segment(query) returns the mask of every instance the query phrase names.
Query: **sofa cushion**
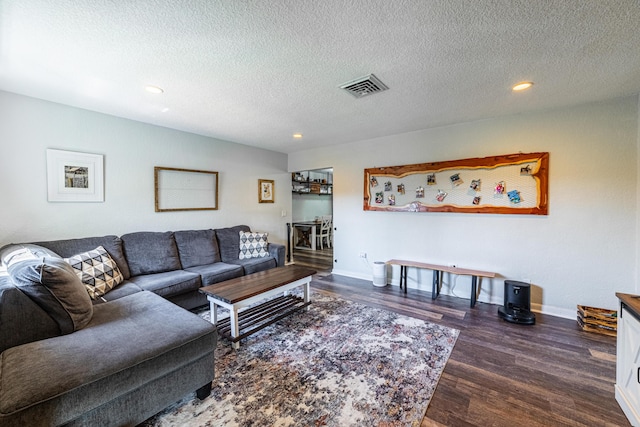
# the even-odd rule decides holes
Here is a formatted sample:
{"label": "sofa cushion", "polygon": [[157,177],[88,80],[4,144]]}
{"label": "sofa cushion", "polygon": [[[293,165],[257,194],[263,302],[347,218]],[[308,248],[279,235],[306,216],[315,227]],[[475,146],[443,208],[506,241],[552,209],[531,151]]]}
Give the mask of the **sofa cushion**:
{"label": "sofa cushion", "polygon": [[240,277],[244,274],[242,267],[238,265],[233,265],[221,262],[212,264],[188,268],[187,271],[201,275],[202,286],[206,286],[235,278]]}
{"label": "sofa cushion", "polygon": [[40,242],[34,243],[51,250],[63,258],[67,258],[79,253],[85,252],[94,249],[99,246],[103,246],[115,262],[123,275],[124,279],[128,279],[131,275],[128,266],[127,261],[124,255],[122,240],[118,236],[112,235],[105,236],[51,241]]}
{"label": "sofa cushion", "polygon": [[98,299],[115,287],[124,281],[123,277],[117,265],[101,245],[94,250],[75,255],[65,259],[74,269],[76,273],[86,287],[91,299]]}
{"label": "sofa cushion", "polygon": [[167,272],[137,276],[133,276],[130,281],[144,290],[150,291],[166,298],[172,296],[199,289],[201,286],[201,279],[199,275],[194,273],[182,270],[176,270]]}
{"label": "sofa cushion", "polygon": [[67,334],[83,328],[91,319],[93,312],[93,306],[85,288],[72,267],[61,258],[44,257],[44,258],[25,261],[13,264],[7,269],[13,282],[17,286],[56,321],[62,334]]}
{"label": "sofa cushion", "polygon": [[277,267],[276,259],[270,256],[266,256],[268,257],[252,258],[237,260],[232,263],[238,265],[243,268],[244,274],[250,274],[266,270]]}
{"label": "sofa cushion", "polygon": [[269,256],[268,247],[268,233],[249,232],[239,231],[239,259],[244,259],[264,257]]}
{"label": "sofa cushion", "polygon": [[[208,371],[204,374],[200,386],[214,378],[213,354],[216,344],[216,332],[212,324],[150,292],[140,292],[124,298],[95,306],[95,315],[87,327],[73,334],[14,347],[4,352],[0,361],[2,384],[0,388],[0,425],[65,425],[81,417],[87,412],[100,409],[130,393],[134,395],[134,400],[145,400],[145,393],[154,393],[143,387],[175,372],[179,375],[183,367],[189,368],[198,360],[206,358]],[[100,424],[72,423],[86,425],[135,425],[110,422]],[[181,389],[180,378],[176,378],[176,388]]]}
{"label": "sofa cushion", "polygon": [[98,304],[102,303],[106,301],[111,301],[136,293],[140,292],[144,290],[134,283],[127,280],[122,283],[113,289],[103,296],[98,300],[93,300],[94,304]]}
{"label": "sofa cushion", "polygon": [[239,233],[240,231],[249,232],[251,231],[249,227],[245,225],[239,225],[234,227],[218,229],[215,230],[220,252],[221,262],[227,262],[234,261],[239,259],[239,248],[240,240]]}
{"label": "sofa cushion", "polygon": [[214,230],[209,229],[207,230],[198,230],[178,231],[174,233],[175,239],[179,254],[181,264],[183,269],[196,266],[211,264],[220,261],[219,249]]}
{"label": "sofa cushion", "polygon": [[129,265],[131,276],[137,276],[145,274],[159,273],[181,269],[180,259],[173,232],[136,232],[120,236],[123,242],[124,252]]}

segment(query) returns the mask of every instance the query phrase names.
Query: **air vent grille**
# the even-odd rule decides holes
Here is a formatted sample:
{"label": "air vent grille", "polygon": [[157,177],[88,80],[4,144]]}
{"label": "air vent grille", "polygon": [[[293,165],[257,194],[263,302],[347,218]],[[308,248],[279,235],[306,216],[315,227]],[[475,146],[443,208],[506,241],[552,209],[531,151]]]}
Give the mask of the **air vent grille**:
{"label": "air vent grille", "polygon": [[356,98],[361,98],[365,96],[380,92],[388,89],[389,88],[374,75],[370,73],[370,75],[348,82],[340,86],[340,88],[348,92]]}

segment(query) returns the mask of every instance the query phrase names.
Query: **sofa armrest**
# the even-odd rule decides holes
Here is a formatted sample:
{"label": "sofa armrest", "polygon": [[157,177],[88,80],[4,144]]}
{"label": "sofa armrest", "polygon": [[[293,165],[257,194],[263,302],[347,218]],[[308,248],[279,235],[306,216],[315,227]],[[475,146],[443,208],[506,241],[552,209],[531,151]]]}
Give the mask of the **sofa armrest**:
{"label": "sofa armrest", "polygon": [[0,276],[0,353],[12,347],[61,335],[58,324],[39,306],[30,298],[11,282],[8,276]]}
{"label": "sofa armrest", "polygon": [[286,253],[285,249],[285,245],[273,243],[269,242],[268,247],[269,255],[276,259],[277,268],[278,267],[284,266]]}

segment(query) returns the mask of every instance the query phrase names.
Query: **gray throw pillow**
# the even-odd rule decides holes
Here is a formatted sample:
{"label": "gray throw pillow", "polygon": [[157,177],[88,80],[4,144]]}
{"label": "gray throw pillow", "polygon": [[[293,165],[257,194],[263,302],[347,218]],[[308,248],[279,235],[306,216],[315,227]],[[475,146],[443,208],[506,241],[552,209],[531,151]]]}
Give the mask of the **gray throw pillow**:
{"label": "gray throw pillow", "polygon": [[8,269],[9,274],[14,284],[44,310],[59,326],[62,334],[67,334],[80,329],[87,325],[93,316],[93,306],[87,290],[71,266],[61,258],[43,257],[38,259],[27,260],[10,265]]}

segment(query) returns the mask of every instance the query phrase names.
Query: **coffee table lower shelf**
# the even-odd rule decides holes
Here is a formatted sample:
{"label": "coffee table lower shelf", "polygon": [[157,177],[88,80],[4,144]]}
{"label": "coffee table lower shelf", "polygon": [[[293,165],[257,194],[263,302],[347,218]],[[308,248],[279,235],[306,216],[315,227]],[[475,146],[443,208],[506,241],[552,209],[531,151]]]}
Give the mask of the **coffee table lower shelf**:
{"label": "coffee table lower shelf", "polygon": [[240,333],[237,337],[233,337],[231,333],[232,326],[230,317],[224,319],[218,320],[217,325],[219,334],[235,343],[260,330],[308,306],[312,302],[305,302],[303,298],[291,294],[280,296],[255,306],[246,309],[238,313],[238,324]]}

